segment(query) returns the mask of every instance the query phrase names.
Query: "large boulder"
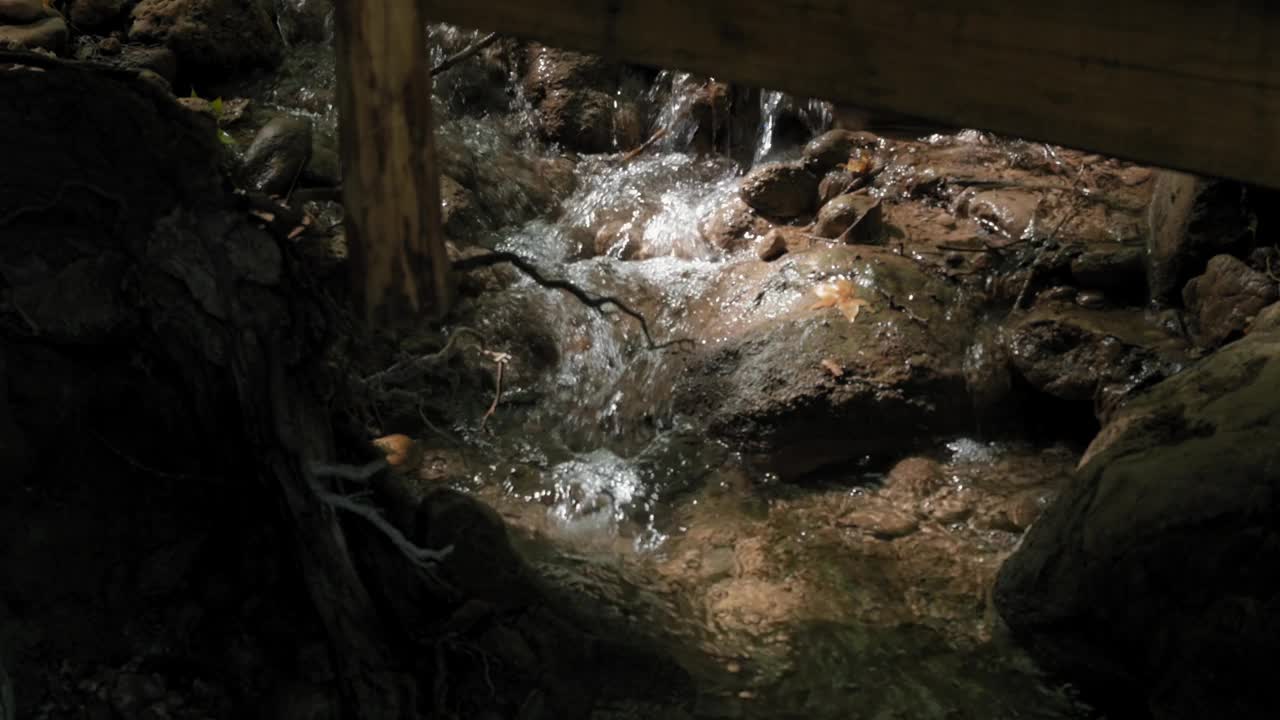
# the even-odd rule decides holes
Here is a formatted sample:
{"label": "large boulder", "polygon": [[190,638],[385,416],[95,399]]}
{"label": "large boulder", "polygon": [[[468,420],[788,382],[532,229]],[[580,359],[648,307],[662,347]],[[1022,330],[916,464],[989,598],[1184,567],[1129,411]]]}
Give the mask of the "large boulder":
{"label": "large boulder", "polygon": [[971,424],[962,363],[974,319],[954,289],[911,260],[871,246],[828,246],[800,252],[773,263],[752,260],[729,267],[688,318],[698,337],[710,339],[675,385],[675,404],[678,411],[700,418],[712,434],[744,451],[761,469],[791,480],[826,465],[868,456],[887,457],[911,448],[916,440],[958,430]]}
{"label": "large boulder", "polygon": [[536,110],[535,115],[543,138],[575,151],[597,153],[633,147],[641,141],[639,115],[635,103],[620,95],[619,90],[628,73],[625,68],[595,56],[538,45],[527,48],[523,86],[526,97]]}
{"label": "large boulder", "polygon": [[1217,717],[1254,718],[1275,716],[1274,663],[1280,651],[1280,381],[1280,332],[1256,332],[1152,389],[1123,408],[1088,448],[1076,477],[1027,535],[1022,545],[1003,566],[994,592],[997,606],[1013,632],[1044,665],[1082,684],[1120,717],[1150,716],[1163,720]]}
{"label": "large boulder", "polygon": [[1105,419],[1114,406],[1135,390],[1147,387],[1177,372],[1185,361],[1187,346],[1182,339],[1146,324],[1127,311],[1094,311],[1063,303],[1042,304],[1011,323],[1005,336],[1007,350],[1013,370],[1033,390],[1063,402],[1091,408],[1099,419]]}
{"label": "large boulder", "polygon": [[1183,302],[1194,318],[1195,340],[1204,347],[1216,347],[1243,334],[1260,311],[1280,298],[1280,283],[1263,273],[1251,268],[1242,261],[1230,255],[1219,255],[1210,260],[1204,274],[1192,279],[1183,289]]}
{"label": "large boulder", "polygon": [[283,46],[279,33],[263,0],[142,0],[133,8],[129,39],[141,42],[160,43],[172,49],[178,57],[182,71],[204,79],[221,79],[240,71],[276,64],[280,60]]}

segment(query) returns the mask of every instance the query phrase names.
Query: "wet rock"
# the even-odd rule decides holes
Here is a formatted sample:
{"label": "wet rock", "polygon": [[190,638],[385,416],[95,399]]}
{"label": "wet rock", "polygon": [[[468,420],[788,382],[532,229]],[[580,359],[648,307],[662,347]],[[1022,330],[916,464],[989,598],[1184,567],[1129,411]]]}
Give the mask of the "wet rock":
{"label": "wet rock", "polygon": [[538,175],[554,192],[558,197],[562,199],[572,194],[577,187],[576,167],[573,161],[565,157],[557,157],[555,158],[544,158],[538,161],[537,166]]}
{"label": "wet rock", "polygon": [[151,71],[171,84],[176,81],[178,66],[177,56],[170,49],[162,47],[150,47],[133,44],[123,44],[119,53],[107,57],[104,62],[110,66],[139,71]]}
{"label": "wet rock", "polygon": [[595,235],[595,253],[599,256],[609,255],[624,260],[642,259],[645,254],[643,231],[643,227],[637,227],[633,221],[614,221],[602,226]]}
{"label": "wet rock", "polygon": [[920,525],[914,516],[897,510],[884,508],[868,508],[850,512],[837,521],[838,526],[855,527],[870,533],[879,539],[891,540],[908,536],[917,531]]}
{"label": "wet rock", "polygon": [[1280,562],[1280,471],[1280,335],[1273,331],[1248,335],[1128,403],[1090,445],[1076,476],[1034,526],[1001,569],[995,589],[996,605],[1013,633],[1041,663],[1114,705],[1103,708],[1116,717],[1152,716],[1161,720],[1189,720],[1207,717],[1269,717],[1274,711],[1273,662],[1280,650],[1279,600],[1274,573]]}
{"label": "wet rock", "polygon": [[126,4],[126,0],[73,0],[70,9],[69,18],[74,25],[83,28],[93,28],[111,22],[120,16]]}
{"label": "wet rock", "polygon": [[946,525],[963,522],[973,514],[974,504],[968,494],[953,490],[943,492],[927,499],[923,502],[921,508],[925,515],[936,522]]}
{"label": "wet rock", "polygon": [[523,83],[527,97],[535,108],[540,131],[544,138],[571,150],[588,153],[597,153],[632,147],[640,143],[640,125],[634,103],[616,96],[623,69],[596,56],[536,45],[529,48],[526,60],[527,68]]}
{"label": "wet rock", "polygon": [[[301,177],[308,186],[329,187],[340,187],[342,177],[341,158],[334,148],[317,141],[313,146],[310,158]],[[444,181],[442,176],[442,186]]]}
{"label": "wet rock", "polygon": [[921,457],[909,457],[897,463],[889,472],[885,481],[885,492],[916,501],[924,500],[948,485],[941,466],[937,461]]}
{"label": "wet rock", "polygon": [[1183,290],[1183,302],[1194,318],[1194,337],[1198,345],[1209,348],[1216,347],[1243,334],[1254,317],[1264,308],[1277,300],[1280,295],[1277,282],[1266,275],[1251,268],[1240,260],[1229,255],[1219,255],[1210,260],[1204,274],[1192,279]]}
{"label": "wet rock", "polygon": [[334,27],[333,0],[276,0],[276,18],[285,39],[290,44],[309,42],[318,43],[328,42],[332,38]]}
{"label": "wet rock", "polygon": [[819,212],[814,227],[814,233],[821,237],[832,239],[843,238],[846,244],[868,245],[881,243],[883,236],[883,216],[880,200],[869,195],[856,193],[842,195],[823,206]]}
{"label": "wet rock", "polygon": [[448,175],[440,175],[440,184],[442,224],[446,237],[459,244],[474,243],[482,233],[491,227],[491,220],[480,206],[474,194]]}
{"label": "wet rock", "polygon": [[755,250],[757,257],[764,262],[770,262],[779,258],[786,254],[788,250],[786,238],[783,233],[778,230],[772,230],[763,237],[756,243]]}
{"label": "wet rock", "polygon": [[788,219],[807,214],[813,210],[817,198],[818,178],[797,163],[772,163],[758,167],[743,179],[739,191],[740,198],[750,207],[765,217],[781,219]]}
{"label": "wet rock", "polygon": [[550,92],[538,107],[538,117],[542,134],[548,141],[561,144],[566,148],[588,153],[606,152],[614,149],[613,100],[609,95],[595,90],[557,91]]}
{"label": "wet rock", "polygon": [[274,66],[282,55],[282,45],[279,34],[263,0],[142,0],[132,9],[129,39],[140,42],[163,44],[177,55],[183,71],[206,78],[222,79],[248,69]]}
{"label": "wet rock", "polygon": [[772,227],[771,223],[754,212],[751,207],[738,197],[733,197],[723,206],[715,210],[702,224],[702,236],[710,244],[725,251],[733,251],[751,245],[769,233]]}
{"label": "wet rock", "polygon": [[21,25],[31,23],[49,16],[45,6],[42,0],[0,0],[0,23]]}
{"label": "wet rock", "polygon": [[1190,279],[1201,272],[1206,262],[1213,256],[1238,250],[1246,240],[1251,220],[1244,207],[1242,190],[1236,183],[1208,180],[1172,171],[1162,171],[1157,174],[1148,214],[1148,271],[1150,292],[1153,300],[1173,304],[1180,299],[1179,292]]}
{"label": "wet rock", "polygon": [[1070,260],[1070,271],[1072,278],[1080,287],[1112,291],[1123,296],[1146,299],[1146,274],[1145,252],[1143,248],[1122,246],[1109,247],[1093,245]]}
{"label": "wet rock", "polygon": [[992,190],[977,193],[968,198],[964,205],[964,212],[970,217],[1012,238],[1021,238],[1034,222],[1041,199],[1040,194],[1018,190]]}
{"label": "wet rock", "polygon": [[1248,332],[1259,332],[1280,329],[1280,302],[1271,305],[1260,311],[1249,328]]}
{"label": "wet rock", "polygon": [[811,140],[803,150],[803,165],[812,172],[823,175],[848,162],[860,150],[871,150],[878,147],[880,139],[870,132],[836,129],[827,132]]}
{"label": "wet rock", "polygon": [[257,134],[246,152],[242,166],[242,173],[248,186],[255,190],[269,194],[282,195],[292,187],[310,158],[312,147],[312,126],[309,119],[285,115],[281,115],[268,122]]}
{"label": "wet rock", "polygon": [[819,185],[818,193],[819,199],[819,206],[824,206],[837,197],[846,193],[855,191],[866,185],[866,177],[854,174],[844,169],[838,169],[829,172],[823,177]]}
{"label": "wet rock", "polygon": [[[700,350],[674,388],[676,410],[704,420],[711,434],[740,449],[762,469],[790,480],[823,466],[867,455],[884,458],[910,450],[914,438],[967,425],[970,416],[960,364],[972,317],[952,288],[911,260],[874,247],[840,245],[791,254],[771,264],[753,261],[730,265],[687,319],[699,337],[719,339]],[[851,322],[849,309],[823,302],[817,292],[831,278],[861,278],[878,290],[857,290],[865,301]],[[825,359],[844,369],[841,378],[833,378],[822,363]],[[888,308],[881,292],[894,297],[907,311]]]}
{"label": "wet rock", "polygon": [[1018,533],[1025,531],[1040,517],[1050,500],[1050,496],[1047,492],[1039,490],[1029,490],[1018,493],[996,505],[975,522],[976,526],[982,529],[990,529]]}
{"label": "wet rock", "polygon": [[1096,417],[1104,417],[1111,407],[1132,390],[1150,385],[1176,372],[1186,357],[1180,340],[1145,326],[1140,318],[1134,318],[1121,312],[1099,312],[1054,305],[1039,306],[1009,329],[1008,346],[1012,367],[1034,390],[1064,401],[1093,405]]}
{"label": "wet rock", "polygon": [[38,0],[34,3],[12,0],[4,5],[0,5],[0,48],[7,47],[30,50],[45,50],[55,53],[61,53],[66,49],[69,37],[69,30],[66,22],[56,10],[46,7]]}

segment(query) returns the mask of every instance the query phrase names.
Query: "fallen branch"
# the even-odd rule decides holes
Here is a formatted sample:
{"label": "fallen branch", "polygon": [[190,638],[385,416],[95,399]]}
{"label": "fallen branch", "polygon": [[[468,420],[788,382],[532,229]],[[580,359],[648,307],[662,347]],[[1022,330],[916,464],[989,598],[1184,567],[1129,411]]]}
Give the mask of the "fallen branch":
{"label": "fallen branch", "polygon": [[481,333],[470,328],[463,327],[456,330],[450,335],[443,348],[434,353],[404,360],[396,363],[388,368],[363,379],[365,385],[382,385],[389,384],[396,385],[407,381],[415,376],[423,373],[427,368],[443,359],[447,358],[459,338],[464,335],[471,335],[484,345],[486,340]]}
{"label": "fallen branch", "polygon": [[479,428],[484,429],[487,421],[496,411],[501,397],[504,368],[511,358],[510,354],[498,352],[487,351],[484,353],[488,355],[496,362],[497,368],[495,396],[491,405],[481,419]]}
{"label": "fallen branch", "polygon": [[[434,572],[435,566],[449,556],[454,550],[453,544],[437,550],[418,547],[398,529],[383,517],[377,507],[359,502],[359,496],[342,495],[325,489],[313,478],[324,476],[349,478],[360,477],[368,470],[369,466],[361,468],[345,468],[319,463],[309,463],[306,467],[312,489],[320,500],[331,507],[344,510],[362,518],[390,540],[401,553],[417,567],[425,572],[431,580],[443,587],[448,587]],[[373,465],[386,464],[384,460],[369,464]]]}
{"label": "fallen branch", "polygon": [[1046,250],[1056,238],[1062,229],[1082,211],[1082,199],[1085,195],[1083,189],[1079,187],[1085,169],[1081,167],[1076,181],[1071,188],[1071,205],[1069,210],[1039,246],[1028,270],[1028,274],[1014,303],[1014,309],[1026,309],[1030,304],[1032,291],[1044,273],[1045,263],[1043,262]]}
{"label": "fallen branch", "polygon": [[497,33],[491,33],[469,46],[463,50],[447,58],[430,70],[430,75],[433,77],[446,71],[458,64],[477,54],[485,48],[494,43],[499,37]]}
{"label": "fallen branch", "polygon": [[545,277],[539,269],[514,253],[506,252],[491,252],[458,260],[452,263],[453,270],[463,272],[504,263],[510,264],[528,276],[536,283],[544,288],[564,290],[588,307],[603,312],[602,308],[607,305],[613,305],[621,312],[637,321],[643,332],[649,350],[663,349],[677,345],[694,345],[693,339],[679,338],[662,343],[655,342],[650,331],[646,318],[619,299],[609,296],[594,296],[567,280]]}
{"label": "fallen branch", "polygon": [[667,128],[661,128],[640,145],[624,155],[622,159],[622,163],[629,163],[641,155],[654,144],[668,134]]}

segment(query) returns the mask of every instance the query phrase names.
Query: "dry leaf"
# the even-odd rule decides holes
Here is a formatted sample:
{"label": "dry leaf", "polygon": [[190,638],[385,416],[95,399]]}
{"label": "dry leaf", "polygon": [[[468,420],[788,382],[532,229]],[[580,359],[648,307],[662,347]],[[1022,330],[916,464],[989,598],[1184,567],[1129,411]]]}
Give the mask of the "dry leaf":
{"label": "dry leaf", "polygon": [[287,239],[293,240],[307,230],[305,225],[298,225],[291,230],[287,235]]}
{"label": "dry leaf", "polygon": [[863,154],[859,154],[850,158],[845,167],[848,172],[856,176],[866,175],[870,173],[873,167],[873,163],[871,158]]}
{"label": "dry leaf", "polygon": [[868,301],[855,296],[856,287],[849,279],[839,279],[828,283],[821,284],[815,288],[815,294],[819,299],[809,308],[813,310],[834,307],[841,311],[850,322],[854,322],[862,308],[869,305]]}
{"label": "dry leaf", "polygon": [[421,449],[413,439],[403,434],[394,434],[378,438],[372,441],[373,446],[384,453],[388,465],[397,470],[404,469],[408,466],[415,465],[421,462]]}
{"label": "dry leaf", "polygon": [[829,359],[823,359],[820,364],[823,368],[835,378],[839,378],[843,376],[845,372],[844,368],[833,360]]}
{"label": "dry leaf", "polygon": [[266,222],[270,223],[275,220],[275,214],[270,212],[259,210],[251,210],[249,213]]}

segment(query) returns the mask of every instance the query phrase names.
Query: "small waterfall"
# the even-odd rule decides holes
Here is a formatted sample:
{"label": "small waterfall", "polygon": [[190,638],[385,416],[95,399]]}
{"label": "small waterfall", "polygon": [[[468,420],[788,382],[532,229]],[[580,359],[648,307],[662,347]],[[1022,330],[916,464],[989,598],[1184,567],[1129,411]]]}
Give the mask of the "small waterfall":
{"label": "small waterfall", "polygon": [[813,99],[802,100],[781,92],[765,90],[760,93],[760,121],[753,161],[757,164],[776,157],[803,143],[810,137],[830,129],[832,125],[834,112],[831,103]]}

